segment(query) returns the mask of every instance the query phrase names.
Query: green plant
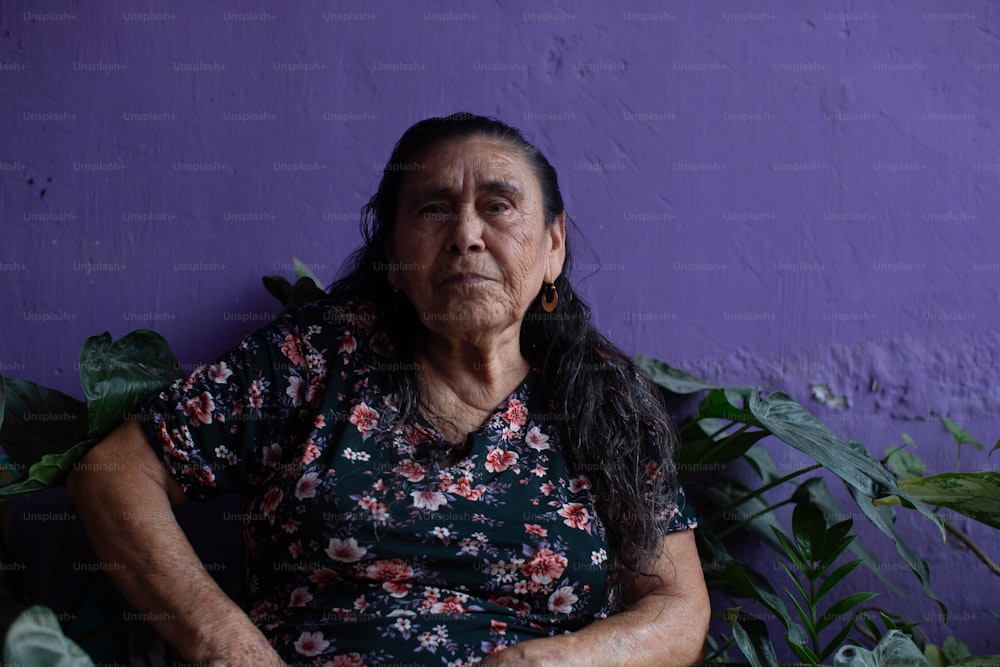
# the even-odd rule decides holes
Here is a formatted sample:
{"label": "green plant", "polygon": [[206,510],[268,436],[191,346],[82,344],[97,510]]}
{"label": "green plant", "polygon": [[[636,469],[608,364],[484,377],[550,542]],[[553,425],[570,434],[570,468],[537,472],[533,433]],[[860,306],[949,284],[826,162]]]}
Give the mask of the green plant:
{"label": "green plant", "polygon": [[[676,456],[685,488],[701,491],[699,508],[704,515],[698,532],[699,546],[709,587],[767,609],[783,626],[786,647],[804,661],[818,664],[856,629],[857,641],[879,642],[883,635],[862,609],[846,614],[872,596],[862,591],[842,599],[823,615],[816,616],[818,602],[862,562],[891,590],[898,590],[894,582],[886,578],[873,553],[853,537],[823,477],[802,478],[821,469],[841,480],[862,514],[891,540],[922,585],[925,594],[948,612],[931,587],[928,566],[895,527],[896,505],[916,510],[937,525],[942,534],[964,535],[937,513],[942,506],[993,525],[994,513],[1000,512],[1000,474],[958,472],[920,478],[927,467],[909,452],[893,451],[879,462],[861,442],[842,440],[784,392],[766,394],[754,387],[715,385],[652,358],[640,354],[635,358],[674,405],[679,397],[702,396],[695,409],[679,422],[680,445]],[[787,590],[785,599],[775,589],[772,581],[731,554],[725,545],[740,534],[770,546],[795,565],[788,547],[798,548],[797,558],[805,568],[793,568],[812,586],[809,575],[823,578],[818,589],[795,583],[798,599]],[[709,660],[727,659],[727,649],[736,646],[753,665],[776,665],[774,645],[762,618],[738,606],[723,612],[733,634],[712,639]],[[804,559],[801,538],[810,535],[835,536],[829,543],[852,551],[858,558],[823,577],[819,576],[836,561],[819,558],[820,572]],[[774,446],[788,445],[814,461],[779,474],[761,440],[770,436]],[[781,507],[811,505],[818,511],[806,510],[790,533],[780,516]],[[959,447],[983,448],[956,424],[943,420]],[[889,632],[913,633],[914,624],[895,625],[887,614],[878,613]],[[759,482],[749,484],[728,472],[743,462]],[[834,638],[820,647],[818,633],[826,632]],[[964,541],[987,562],[992,562],[965,537]],[[787,600],[795,606],[795,613],[788,612]]]}
{"label": "green plant", "polygon": [[[773,529],[787,562],[780,563],[800,597],[785,589],[795,607],[809,636],[808,646],[790,645],[800,661],[815,665],[822,664],[844,642],[861,612],[852,610],[878,594],[871,592],[854,593],[831,604],[821,613],[819,606],[836,585],[862,563],[862,559],[853,560],[834,568],[834,564],[848,546],[855,540],[856,536],[851,534],[852,522],[849,518],[828,527],[820,509],[808,502],[803,502],[795,506],[792,518],[792,529],[794,540],[789,540],[781,530]],[[845,614],[851,617],[825,646],[819,639],[822,633]]]}

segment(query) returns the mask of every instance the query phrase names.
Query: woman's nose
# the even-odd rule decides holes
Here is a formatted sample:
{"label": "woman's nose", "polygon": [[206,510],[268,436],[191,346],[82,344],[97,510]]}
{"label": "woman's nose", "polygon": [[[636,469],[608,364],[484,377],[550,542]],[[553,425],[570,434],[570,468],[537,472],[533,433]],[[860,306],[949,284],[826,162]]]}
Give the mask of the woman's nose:
{"label": "woman's nose", "polygon": [[483,230],[483,222],[477,210],[473,207],[463,206],[458,210],[453,219],[448,242],[448,251],[460,254],[480,251],[485,248],[482,234]]}

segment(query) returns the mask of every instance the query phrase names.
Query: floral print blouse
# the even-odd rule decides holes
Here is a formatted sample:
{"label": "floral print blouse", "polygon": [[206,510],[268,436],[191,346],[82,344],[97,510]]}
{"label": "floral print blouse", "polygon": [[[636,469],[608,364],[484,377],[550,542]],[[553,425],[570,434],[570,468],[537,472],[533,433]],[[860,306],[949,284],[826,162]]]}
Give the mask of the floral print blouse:
{"label": "floral print blouse", "polygon": [[[151,442],[188,497],[202,500],[226,491],[242,494],[242,527],[246,550],[248,614],[290,665],[469,665],[516,642],[575,630],[612,613],[617,607],[609,595],[610,550],[586,476],[565,467],[558,419],[552,414],[540,378],[532,372],[462,447],[449,444],[423,417],[400,418],[397,397],[385,391],[385,373],[398,364],[371,304],[328,300],[289,310],[211,365],[201,367],[148,402],[141,419]],[[680,492],[668,529],[681,530],[697,525]]]}

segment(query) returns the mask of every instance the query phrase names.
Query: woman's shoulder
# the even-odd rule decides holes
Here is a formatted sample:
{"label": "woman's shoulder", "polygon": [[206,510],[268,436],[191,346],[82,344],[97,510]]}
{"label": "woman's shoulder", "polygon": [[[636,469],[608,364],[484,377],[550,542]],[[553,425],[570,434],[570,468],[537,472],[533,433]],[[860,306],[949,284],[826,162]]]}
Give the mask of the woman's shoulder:
{"label": "woman's shoulder", "polygon": [[295,337],[311,341],[313,347],[321,347],[334,354],[347,355],[354,357],[365,356],[369,353],[379,357],[392,357],[393,353],[378,306],[372,301],[361,298],[326,296],[309,302],[289,307],[278,318],[279,325]]}
{"label": "woman's shoulder", "polygon": [[300,325],[319,326],[325,329],[342,329],[349,328],[361,331],[372,331],[377,329],[379,323],[378,310],[374,302],[361,298],[327,295],[304,303],[287,307],[282,315]]}

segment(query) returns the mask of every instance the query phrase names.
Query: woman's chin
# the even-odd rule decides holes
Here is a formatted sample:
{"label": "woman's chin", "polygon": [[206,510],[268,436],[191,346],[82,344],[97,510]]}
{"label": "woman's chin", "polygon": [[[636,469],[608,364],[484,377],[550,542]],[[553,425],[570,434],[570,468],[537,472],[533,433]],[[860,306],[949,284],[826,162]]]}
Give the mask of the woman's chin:
{"label": "woman's chin", "polygon": [[446,336],[473,334],[480,335],[489,332],[498,332],[516,323],[516,318],[496,300],[489,299],[464,301],[460,304],[452,304],[446,309],[430,309],[420,312],[421,322],[430,330]]}

